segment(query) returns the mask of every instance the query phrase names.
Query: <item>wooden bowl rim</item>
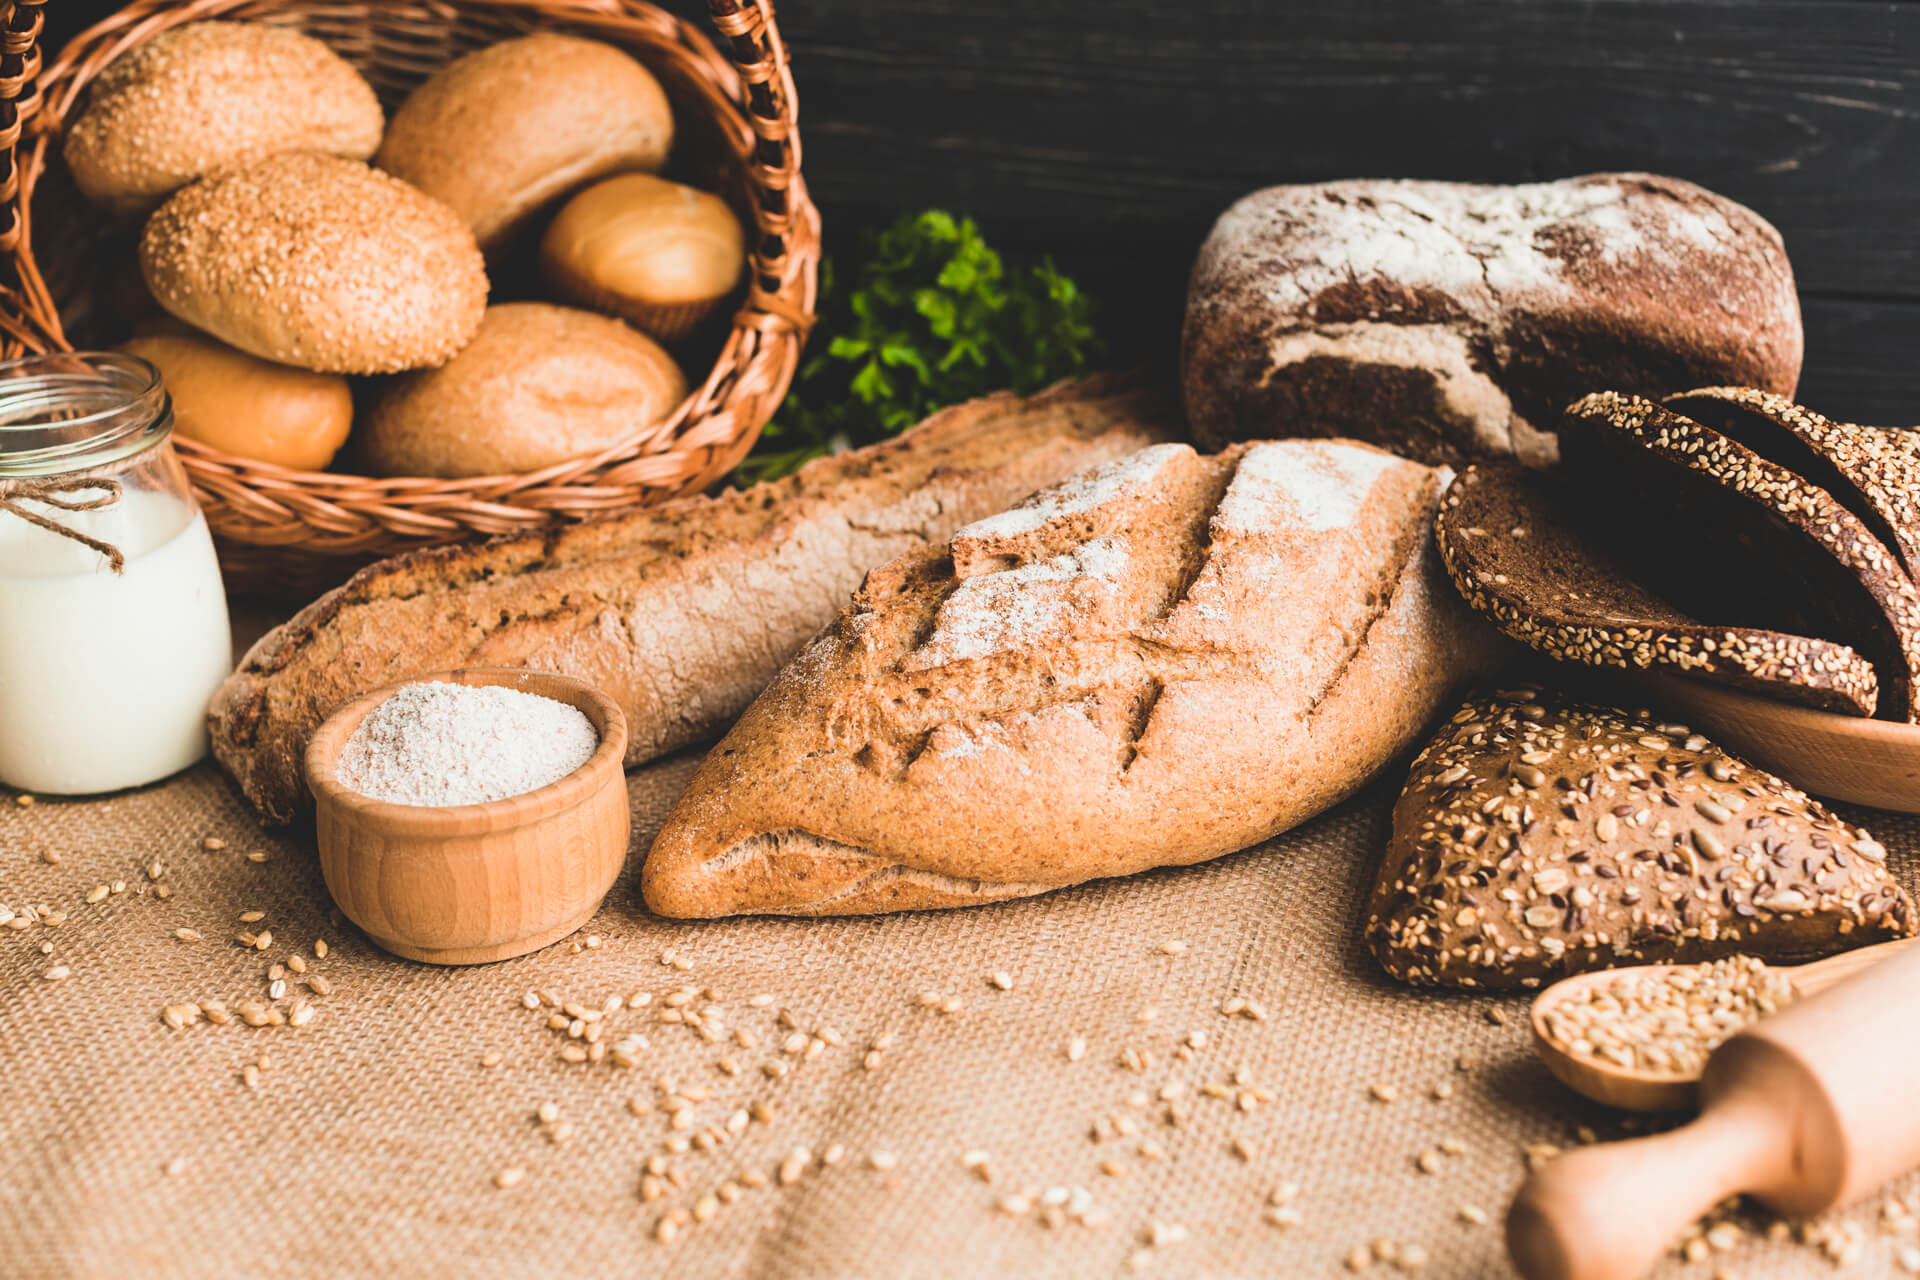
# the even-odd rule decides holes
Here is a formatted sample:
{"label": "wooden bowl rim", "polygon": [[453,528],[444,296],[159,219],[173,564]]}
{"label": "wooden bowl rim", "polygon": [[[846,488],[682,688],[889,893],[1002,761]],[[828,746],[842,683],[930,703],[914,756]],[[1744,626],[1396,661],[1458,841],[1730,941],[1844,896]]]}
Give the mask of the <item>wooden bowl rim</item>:
{"label": "wooden bowl rim", "polygon": [[1852,738],[1880,747],[1920,754],[1920,724],[1824,711],[1696,679],[1648,670],[1637,677],[1651,694],[1672,694],[1675,701],[1714,702],[1754,715],[1768,717],[1785,727],[1831,737]]}
{"label": "wooden bowl rim", "polygon": [[[449,669],[401,681],[363,695],[330,713],[311,737],[303,760],[305,780],[316,803],[352,813],[360,825],[385,829],[397,835],[437,838],[519,829],[573,808],[616,779],[623,779],[627,732],[624,714],[613,699],[586,681],[559,673],[531,668],[478,666]],[[593,722],[600,740],[587,760],[565,776],[536,789],[492,801],[450,806],[409,805],[376,799],[355,791],[339,781],[335,773],[339,754],[366,715],[400,689],[418,683],[453,683],[476,687],[507,687],[555,698],[577,708]],[[548,683],[548,691],[525,688],[529,679]]]}

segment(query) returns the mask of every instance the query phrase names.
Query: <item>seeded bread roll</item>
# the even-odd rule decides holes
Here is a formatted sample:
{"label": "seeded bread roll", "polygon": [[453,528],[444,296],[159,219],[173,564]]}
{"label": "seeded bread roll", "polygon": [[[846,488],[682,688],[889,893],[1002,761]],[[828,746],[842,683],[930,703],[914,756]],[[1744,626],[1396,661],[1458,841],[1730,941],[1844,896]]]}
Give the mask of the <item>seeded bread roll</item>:
{"label": "seeded bread roll", "polygon": [[215,696],[208,716],[212,750],[268,822],[287,823],[308,805],[300,764],[309,735],[329,712],[368,691],[462,665],[526,666],[580,677],[619,701],[628,721],[628,766],[719,736],[805,642],[832,619],[869,569],[1093,463],[1127,454],[1173,433],[1178,419],[1166,395],[1104,377],[1063,385],[1024,400],[1002,393],[945,410],[899,437],[810,463],[782,480],[477,543],[406,553],[371,566],[256,643]]}
{"label": "seeded bread roll", "polygon": [[1620,512],[1581,501],[1580,486],[1560,483],[1513,463],[1493,462],[1467,468],[1449,487],[1436,520],[1436,542],[1450,578],[1469,604],[1506,634],[1557,660],[1631,670],[1659,669],[1833,712],[1869,716],[1876,708],[1878,681],[1873,665],[1848,646],[1806,636],[1702,621],[1646,588],[1612,531]]}
{"label": "seeded bread roll", "polygon": [[[1618,505],[1607,535],[1648,575],[1647,586],[1666,598],[1683,600],[1699,615],[1844,643],[1871,661],[1878,672],[1878,716],[1910,722],[1920,718],[1915,696],[1920,676],[1920,594],[1892,551],[1829,492],[1712,429],[1640,397],[1604,392],[1585,397],[1567,410],[1563,435],[1569,466],[1584,492]],[[1685,527],[1688,547],[1709,550],[1712,558],[1675,554],[1674,530]],[[1661,513],[1653,518],[1625,518],[1619,512]]]}
{"label": "seeded bread roll", "polygon": [[1575,972],[1622,965],[1704,961],[1739,952],[1793,962],[1914,933],[1914,904],[1889,875],[1881,845],[1778,778],[1732,757],[1682,726],[1657,724],[1648,714],[1574,702],[1532,688],[1471,698],[1420,754],[1394,812],[1392,833],[1369,907],[1366,935],[1375,958],[1390,975],[1408,983],[1497,990],[1540,985]]}
{"label": "seeded bread roll", "polygon": [[1597,386],[1656,395],[1712,383],[1744,384],[1791,394],[1802,362],[1801,323],[1791,270],[1778,233],[1754,212],[1688,182],[1642,173],[1603,174],[1510,187],[1407,181],[1352,181],[1268,188],[1243,198],[1220,216],[1191,272],[1182,354],[1182,384],[1195,437],[1207,444],[1274,435],[1346,435],[1368,439],[1424,461],[1450,463],[1508,452],[1533,465],[1552,461],[1561,408]]}
{"label": "seeded bread roll", "polygon": [[794,659],[705,760],[667,818],[642,871],[649,908],[671,918],[756,913],[833,915],[958,906],[1032,895],[1090,879],[1201,861],[1243,849],[1311,817],[1353,792],[1412,740],[1457,684],[1498,662],[1501,645],[1447,590],[1431,551],[1431,517],[1443,474],[1350,441],[1253,443],[1212,457],[1167,444],[1091,470],[870,574],[848,610]]}
{"label": "seeded bread roll", "polygon": [[454,61],[417,88],[395,113],[374,163],[450,205],[465,219],[488,257],[498,257],[542,207],[599,176],[630,170],[654,172],[664,165],[674,135],[671,108],[657,80],[637,61],[612,45],[565,35],[542,33],[496,43]]}
{"label": "seeded bread roll", "polygon": [[533,302],[489,307],[471,343],[444,366],[395,378],[376,393],[361,435],[362,458],[376,474],[456,477],[528,472],[615,446],[667,418],[686,396],[687,382],[673,359],[652,340],[619,321],[587,311]]}
{"label": "seeded bread roll", "polygon": [[202,180],[174,195],[149,221],[139,247],[143,277],[157,302],[180,319],[262,359],[324,372],[379,373],[443,364],[468,342],[480,322],[488,289],[483,260],[468,229],[450,209],[395,178],[359,163],[310,152],[289,152]]}
{"label": "seeded bread roll", "polygon": [[1849,509],[1898,559],[1910,578],[1920,571],[1920,431],[1836,422],[1778,395],[1747,387],[1704,388],[1666,398],[1667,408],[1712,428],[1820,486]]}
{"label": "seeded bread roll", "polygon": [[178,188],[212,172],[282,151],[313,150],[357,160],[370,158],[382,140],[383,114],[373,90],[354,68],[323,43],[291,29],[257,23],[207,21],[177,26],[138,44],[112,62],[91,83],[85,109],[66,133],[63,153],[77,187],[88,200],[116,214],[147,213]]}

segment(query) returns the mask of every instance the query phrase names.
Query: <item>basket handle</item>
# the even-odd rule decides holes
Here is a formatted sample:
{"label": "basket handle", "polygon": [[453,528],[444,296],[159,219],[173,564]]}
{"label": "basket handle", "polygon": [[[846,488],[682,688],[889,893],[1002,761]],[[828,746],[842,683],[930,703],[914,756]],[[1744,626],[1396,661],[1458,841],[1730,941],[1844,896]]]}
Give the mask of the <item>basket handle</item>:
{"label": "basket handle", "polygon": [[40,106],[38,76],[41,66],[39,39],[43,26],[43,0],[12,0],[0,25],[0,252],[11,253],[18,245],[21,235],[18,150],[24,126]]}
{"label": "basket handle", "polygon": [[754,279],[749,302],[765,316],[803,331],[811,321],[781,295],[795,203],[790,196],[798,180],[801,162],[796,93],[786,48],[776,26],[770,0],[709,0],[710,17],[743,81],[747,116],[756,138],[753,169],[765,195],[755,208],[758,237],[753,257]]}

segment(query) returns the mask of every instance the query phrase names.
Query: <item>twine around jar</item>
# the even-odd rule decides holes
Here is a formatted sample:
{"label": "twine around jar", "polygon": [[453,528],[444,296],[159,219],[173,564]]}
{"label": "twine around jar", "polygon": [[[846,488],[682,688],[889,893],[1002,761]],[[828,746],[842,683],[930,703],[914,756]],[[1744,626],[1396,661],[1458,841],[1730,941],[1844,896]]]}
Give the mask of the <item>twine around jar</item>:
{"label": "twine around jar", "polygon": [[[30,500],[64,511],[76,513],[110,508],[119,502],[123,492],[121,484],[116,480],[83,476],[66,476],[46,480],[26,481],[0,480],[0,512],[9,513],[53,534],[79,542],[106,557],[113,573],[122,574],[126,560],[120,549],[109,543],[62,524],[23,505],[22,500]],[[61,496],[97,489],[104,492],[91,499],[74,499]]]}

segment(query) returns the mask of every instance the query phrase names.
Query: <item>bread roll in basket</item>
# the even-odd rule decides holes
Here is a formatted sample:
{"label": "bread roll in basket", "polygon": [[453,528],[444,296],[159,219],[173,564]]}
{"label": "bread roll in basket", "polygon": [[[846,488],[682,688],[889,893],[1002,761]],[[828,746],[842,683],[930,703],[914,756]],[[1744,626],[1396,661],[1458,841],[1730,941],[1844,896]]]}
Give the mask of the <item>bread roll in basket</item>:
{"label": "bread roll in basket", "polygon": [[[127,232],[81,200],[60,158],[60,135],[84,106],[89,83],[118,55],[178,25],[212,19],[282,23],[325,42],[367,76],[390,113],[407,92],[449,61],[484,46],[534,32],[554,31],[612,43],[641,61],[665,87],[697,181],[726,197],[749,228],[751,255],[746,287],[723,342],[682,352],[692,392],[668,418],[601,452],[529,473],[448,480],[297,471],[238,457],[180,438],[176,444],[218,544],[230,588],[304,596],[335,583],[372,558],[416,547],[533,528],[658,501],[711,486],[745,455],[786,392],[815,304],[821,227],[801,178],[793,82],[768,0],[708,0],[721,48],[684,20],[641,0],[139,0],[78,36],[42,68],[42,3],[22,0],[7,7],[0,41],[0,145],[14,162],[0,181],[0,358],[93,346],[118,339],[101,324],[126,278],[118,248]],[[512,293],[495,280],[496,301]]]}

